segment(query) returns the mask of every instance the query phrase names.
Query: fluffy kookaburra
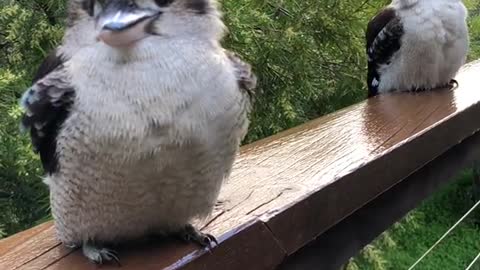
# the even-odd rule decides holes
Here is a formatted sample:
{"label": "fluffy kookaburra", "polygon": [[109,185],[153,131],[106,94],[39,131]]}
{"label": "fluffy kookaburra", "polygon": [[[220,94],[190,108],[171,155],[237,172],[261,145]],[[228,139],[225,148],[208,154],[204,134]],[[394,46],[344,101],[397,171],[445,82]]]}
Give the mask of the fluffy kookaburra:
{"label": "fluffy kookaburra", "polygon": [[192,220],[208,216],[216,200],[222,183],[229,175],[239,144],[246,134],[252,94],[256,80],[248,65],[219,45],[225,29],[215,0],[71,0],[68,24],[63,44],[45,60],[35,78],[35,84],[22,96],[22,105],[26,109],[21,123],[30,133],[33,146],[39,154],[46,173],[45,181],[50,188],[51,208],[58,238],[67,246],[81,246],[85,256],[97,263],[117,259],[117,254],[106,246],[152,234],[174,234],[202,245],[209,245],[214,238],[198,231],[191,224]]}
{"label": "fluffy kookaburra", "polygon": [[391,4],[378,13],[368,24],[366,35],[368,63],[368,97],[383,93],[393,91],[411,91],[426,90],[448,86],[453,87],[456,83],[454,78],[458,70],[465,62],[468,49],[468,31],[466,22],[467,11],[461,0],[393,0]]}

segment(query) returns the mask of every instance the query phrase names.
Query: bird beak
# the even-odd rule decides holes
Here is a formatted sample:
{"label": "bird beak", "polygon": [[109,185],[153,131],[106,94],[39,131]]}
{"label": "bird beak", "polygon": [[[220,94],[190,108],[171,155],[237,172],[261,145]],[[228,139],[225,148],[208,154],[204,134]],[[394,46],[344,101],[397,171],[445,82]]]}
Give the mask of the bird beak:
{"label": "bird beak", "polygon": [[129,11],[118,10],[115,12],[110,12],[100,16],[97,25],[100,30],[97,38],[110,46],[115,47],[127,47],[148,36],[147,27],[151,21],[158,17],[159,13],[151,10],[143,10],[137,9],[135,10],[127,10]]}

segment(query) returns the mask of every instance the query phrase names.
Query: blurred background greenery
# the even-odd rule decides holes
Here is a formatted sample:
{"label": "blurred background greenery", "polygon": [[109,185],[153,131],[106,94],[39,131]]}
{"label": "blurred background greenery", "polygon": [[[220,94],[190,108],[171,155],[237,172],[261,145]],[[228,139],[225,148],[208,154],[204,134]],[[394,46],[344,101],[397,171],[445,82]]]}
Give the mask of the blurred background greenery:
{"label": "blurred background greenery", "polygon": [[[366,71],[366,61],[364,53],[364,32],[367,23],[379,8],[390,2],[385,0],[279,0],[275,1],[257,0],[222,0],[226,23],[230,31],[224,42],[224,46],[239,53],[252,65],[259,78],[259,87],[262,91],[255,105],[250,132],[245,143],[262,138],[362,100],[366,97],[365,77]],[[66,0],[0,0],[0,238],[30,227],[49,218],[48,191],[41,181],[41,171],[38,158],[32,153],[28,138],[18,132],[19,113],[18,100],[29,84],[34,72],[42,59],[62,39]],[[470,12],[471,51],[468,59],[477,59],[480,55],[480,0],[465,0]],[[390,269],[381,256],[372,256],[388,246],[381,246],[381,239],[365,250],[349,267],[364,269]],[[395,242],[395,238],[387,237],[388,242]]]}

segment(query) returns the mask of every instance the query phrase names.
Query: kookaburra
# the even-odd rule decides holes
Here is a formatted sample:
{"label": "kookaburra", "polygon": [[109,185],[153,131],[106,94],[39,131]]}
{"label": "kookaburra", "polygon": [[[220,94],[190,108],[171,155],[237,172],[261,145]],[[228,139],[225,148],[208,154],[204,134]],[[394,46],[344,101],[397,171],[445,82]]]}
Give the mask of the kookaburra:
{"label": "kookaburra", "polygon": [[457,83],[454,79],[457,72],[465,62],[468,49],[467,11],[461,0],[393,0],[391,4],[381,11],[369,22],[366,33],[366,45],[368,60],[368,97],[383,93],[393,91],[412,91],[427,90],[442,87],[452,87]]}
{"label": "kookaburra", "polygon": [[46,173],[45,182],[49,187],[52,213],[58,238],[68,246],[81,246],[85,256],[96,263],[118,259],[116,253],[107,247],[113,244],[154,234],[173,234],[202,245],[210,245],[214,237],[200,232],[191,225],[192,221],[209,215],[216,200],[222,183],[229,175],[240,143],[248,129],[248,116],[256,80],[248,65],[219,45],[225,29],[215,0],[71,0],[67,28],[62,45],[45,60],[35,78],[35,83],[24,95],[21,102],[25,110],[22,126],[29,131],[34,148],[39,154]]}

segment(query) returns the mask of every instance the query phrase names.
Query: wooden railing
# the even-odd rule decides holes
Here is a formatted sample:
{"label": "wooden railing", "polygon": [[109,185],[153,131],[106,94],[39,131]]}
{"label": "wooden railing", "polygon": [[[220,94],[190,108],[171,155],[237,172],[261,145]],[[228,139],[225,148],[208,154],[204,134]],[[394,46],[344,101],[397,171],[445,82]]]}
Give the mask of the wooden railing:
{"label": "wooden railing", "polygon": [[[243,147],[235,165],[231,178],[222,189],[218,206],[203,229],[219,237],[219,245],[210,251],[172,241],[155,242],[126,246],[119,250],[123,269],[229,269],[337,269],[361,249],[450,179],[455,173],[480,159],[480,60],[465,66],[458,76],[459,88],[420,93],[403,93],[379,96],[260,141]],[[0,241],[0,269],[47,269],[51,270],[98,269],[77,252],[64,248],[55,238],[52,223],[47,223]],[[114,264],[101,269],[118,269]]]}

